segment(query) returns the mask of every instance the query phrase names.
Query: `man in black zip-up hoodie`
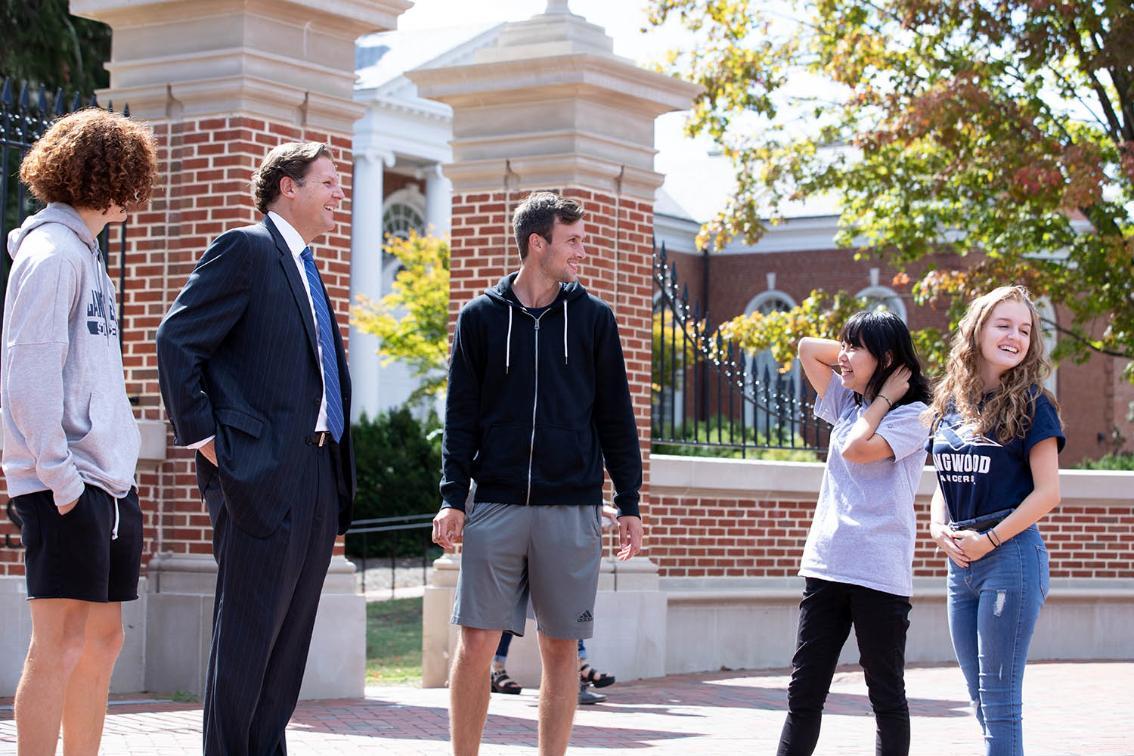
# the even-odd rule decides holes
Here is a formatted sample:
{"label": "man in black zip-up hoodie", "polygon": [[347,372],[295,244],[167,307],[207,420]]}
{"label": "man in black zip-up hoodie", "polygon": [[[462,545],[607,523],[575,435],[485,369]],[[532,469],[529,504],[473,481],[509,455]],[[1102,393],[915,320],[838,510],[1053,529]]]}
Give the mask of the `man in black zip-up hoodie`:
{"label": "man in black zip-up hoodie", "polygon": [[[642,475],[640,447],[617,326],[611,309],[577,283],[579,265],[586,258],[583,208],[574,201],[545,191],[532,194],[514,213],[513,223],[522,267],[461,309],[452,346],[443,449],[442,508],[434,520],[433,540],[447,549],[465,541],[452,621],[462,627],[450,678],[450,725],[455,754],[476,754],[487,711],[489,666],[502,630],[522,636],[529,596],[537,618],[543,674],[540,687],[539,747],[542,755],[566,751],[578,689],[577,640],[591,637],[601,551],[600,528],[604,461],[614,486],[621,541],[620,560],[632,557],[641,548],[642,530],[638,504]],[[465,512],[472,480],[476,494]]]}

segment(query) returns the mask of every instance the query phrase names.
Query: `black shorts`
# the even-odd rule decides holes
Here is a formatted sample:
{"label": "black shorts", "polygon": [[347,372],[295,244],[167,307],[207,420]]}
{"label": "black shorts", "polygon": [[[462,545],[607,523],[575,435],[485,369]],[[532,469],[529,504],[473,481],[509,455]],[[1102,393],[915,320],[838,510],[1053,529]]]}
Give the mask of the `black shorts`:
{"label": "black shorts", "polygon": [[12,498],[12,503],[21,523],[21,538],[25,552],[25,566],[28,599],[61,598],[103,603],[137,600],[143,537],[142,518],[136,490],[117,500],[100,488],[87,484],[74,509],[61,516],[50,491],[40,491]]}

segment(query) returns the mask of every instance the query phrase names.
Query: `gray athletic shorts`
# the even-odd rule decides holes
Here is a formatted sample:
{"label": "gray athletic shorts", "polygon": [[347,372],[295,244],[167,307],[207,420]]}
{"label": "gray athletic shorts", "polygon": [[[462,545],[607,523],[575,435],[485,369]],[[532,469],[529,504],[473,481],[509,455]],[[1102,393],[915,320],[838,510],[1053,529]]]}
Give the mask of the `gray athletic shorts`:
{"label": "gray athletic shorts", "polygon": [[558,639],[586,639],[592,637],[594,607],[601,557],[601,506],[529,506],[475,502],[466,513],[461,564],[452,619],[452,624],[483,629],[501,629],[523,636],[530,595],[539,633]]}

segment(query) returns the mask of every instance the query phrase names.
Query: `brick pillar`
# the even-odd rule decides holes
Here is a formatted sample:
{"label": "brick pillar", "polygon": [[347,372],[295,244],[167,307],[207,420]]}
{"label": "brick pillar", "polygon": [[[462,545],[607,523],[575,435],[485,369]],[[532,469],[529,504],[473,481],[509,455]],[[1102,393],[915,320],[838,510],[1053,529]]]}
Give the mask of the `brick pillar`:
{"label": "brick pillar", "polygon": [[571,13],[563,1],[550,3],[546,12],[527,21],[507,25],[495,47],[480,50],[471,65],[413,71],[409,75],[423,96],[444,102],[453,108],[453,163],[443,169],[453,184],[450,314],[454,320],[459,307],[520,264],[510,225],[511,210],[532,190],[549,189],[580,200],[585,207],[590,256],[581,275],[582,284],[613,307],[619,324],[645,463],[643,513],[648,518],[650,426],[650,387],[652,231],[654,194],[664,178],[653,170],[654,118],[665,112],[687,108],[699,89],[692,85],[645,70],[612,54],[612,41],[600,28]]}
{"label": "brick pillar", "polygon": [[[352,125],[364,110],[353,102],[354,40],[361,34],[394,28],[397,16],[412,4],[406,0],[384,0],[330,5],[316,0],[291,0],[287,3],[217,0],[207,3],[170,3],[163,0],[71,0],[71,12],[108,23],[115,29],[110,89],[98,94],[102,102],[128,103],[134,117],[151,122],[160,143],[159,185],[149,209],[132,217],[128,235],[126,290],[122,299],[128,393],[139,398],[138,418],[165,423],[158,385],[154,342],[157,326],[210,241],[226,229],[259,221],[250,192],[250,176],[269,149],[284,141],[322,141],[332,146],[347,200],[338,213],[339,226],[315,244],[324,279],[339,316],[344,342],[349,338],[346,315],[349,310]],[[211,554],[212,529],[197,487],[192,453],[175,447],[166,423],[164,450],[157,461],[140,466],[138,479],[148,526],[144,564],[148,578],[145,678],[147,689],[201,691],[209,624],[195,625],[210,615],[215,566]],[[364,629],[360,597],[354,595],[352,568],[343,557],[340,538],[322,603],[328,606],[328,593],[350,594],[349,643],[316,630],[312,659],[321,643],[348,647],[348,660],[335,659],[339,671],[325,674],[309,665],[302,696],[361,695],[364,676],[351,674],[366,657],[355,636]]]}
{"label": "brick pillar", "polygon": [[[650,390],[652,225],[653,201],[620,198],[615,194],[573,186],[550,185],[532,188],[549,189],[579,200],[585,207],[589,257],[579,276],[584,286],[611,306],[617,318],[640,435],[644,462],[643,515],[648,501],[650,433]],[[450,328],[461,306],[520,265],[511,227],[511,210],[529,194],[529,188],[507,192],[478,192],[456,193],[453,197],[451,243]]]}

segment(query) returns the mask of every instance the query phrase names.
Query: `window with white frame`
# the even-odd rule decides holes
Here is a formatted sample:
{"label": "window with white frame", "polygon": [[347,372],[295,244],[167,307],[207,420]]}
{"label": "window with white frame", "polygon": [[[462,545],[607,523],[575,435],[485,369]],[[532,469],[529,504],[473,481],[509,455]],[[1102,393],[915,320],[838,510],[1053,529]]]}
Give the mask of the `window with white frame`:
{"label": "window with white frame", "polygon": [[[1044,351],[1046,355],[1050,356],[1057,342],[1057,331],[1055,327],[1056,319],[1056,313],[1051,301],[1045,298],[1034,301],[1040,316],[1044,341]],[[1057,391],[1057,370],[1053,370],[1045,383],[1045,387],[1054,395]]]}
{"label": "window with white frame", "polygon": [[[420,234],[425,232],[425,199],[415,184],[394,192],[383,200],[383,240],[391,236],[404,239],[408,237],[411,230]],[[402,268],[400,262],[388,254],[383,246],[382,266],[383,292],[388,292],[396,275]]]}
{"label": "window with white frame", "polygon": [[[746,422],[759,433],[777,424],[776,419],[768,416],[769,402],[774,406],[791,405],[793,415],[796,410],[800,393],[800,372],[798,359],[793,361],[791,369],[786,373],[779,373],[780,366],[769,349],[747,356],[748,366],[746,381],[746,392],[757,400],[756,404],[748,403],[746,407]],[[787,311],[797,306],[795,300],[783,291],[769,290],[756,295],[749,303],[745,310],[746,315],[758,312],[762,314]]]}
{"label": "window with white frame", "polygon": [[908,321],[906,306],[898,293],[889,287],[874,285],[861,290],[855,295],[859,298],[866,299],[870,309],[884,309],[894,313],[904,322]]}
{"label": "window with white frame", "polygon": [[425,224],[423,213],[411,205],[401,202],[386,205],[383,215],[383,237],[392,236],[400,238],[406,238],[412,230],[424,234]]}

